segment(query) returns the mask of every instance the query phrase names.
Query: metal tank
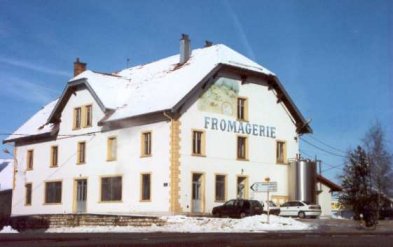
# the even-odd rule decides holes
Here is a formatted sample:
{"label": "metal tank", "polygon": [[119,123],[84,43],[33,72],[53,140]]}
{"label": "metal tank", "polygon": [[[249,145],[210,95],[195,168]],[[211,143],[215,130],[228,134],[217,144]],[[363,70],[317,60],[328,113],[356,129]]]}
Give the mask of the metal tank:
{"label": "metal tank", "polygon": [[297,160],[290,163],[289,172],[289,178],[288,182],[289,188],[289,200],[296,200],[307,201],[312,203],[316,203],[316,178],[317,172],[316,168],[317,168],[316,162],[309,160]]}

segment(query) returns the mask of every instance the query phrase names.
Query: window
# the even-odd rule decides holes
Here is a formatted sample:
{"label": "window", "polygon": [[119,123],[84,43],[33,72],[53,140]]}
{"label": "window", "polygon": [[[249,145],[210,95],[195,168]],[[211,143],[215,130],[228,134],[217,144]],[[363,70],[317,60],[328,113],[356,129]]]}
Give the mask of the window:
{"label": "window", "polygon": [[32,170],[33,168],[34,155],[34,151],[32,150],[28,150],[27,153],[27,170]]}
{"label": "window", "polygon": [[116,160],[117,154],[117,141],[116,137],[109,137],[107,143],[107,159],[108,161],[112,161]]}
{"label": "window", "polygon": [[237,159],[244,160],[248,159],[247,158],[247,153],[248,149],[247,144],[247,137],[242,136],[238,136],[237,139]]}
{"label": "window", "polygon": [[144,201],[150,201],[151,199],[151,175],[149,174],[142,174],[142,189],[141,200]]}
{"label": "window", "polygon": [[205,153],[205,143],[204,132],[202,131],[193,131],[192,144],[192,154],[195,155],[204,155]]}
{"label": "window", "polygon": [[62,193],[62,182],[58,181],[59,182],[46,182],[45,185],[45,203],[61,203]]}
{"label": "window", "polygon": [[58,146],[53,146],[51,147],[51,151],[50,166],[53,167],[57,167],[58,165]]}
{"label": "window", "polygon": [[237,116],[238,120],[247,120],[248,116],[248,103],[246,98],[240,98],[240,96],[237,100]]}
{"label": "window", "polygon": [[81,127],[81,107],[76,107],[78,108],[74,108],[74,114],[73,129],[80,129]]}
{"label": "window", "polygon": [[106,201],[121,201],[122,199],[122,179],[121,175],[116,177],[105,177],[101,178],[101,201],[105,202]]}
{"label": "window", "polygon": [[277,141],[276,148],[276,162],[279,164],[284,164],[286,161],[286,143],[283,141]]}
{"label": "window", "polygon": [[25,205],[31,205],[32,203],[32,184],[30,183],[26,184],[25,185]]}
{"label": "window", "polygon": [[87,127],[91,127],[92,125],[92,105],[88,105],[84,107],[84,125],[85,129]]}
{"label": "window", "polygon": [[215,201],[225,201],[225,189],[226,191],[225,175],[216,175],[215,195]]}
{"label": "window", "polygon": [[152,144],[151,136],[151,132],[144,132],[146,133],[142,133],[142,156],[151,156],[151,142]]}
{"label": "window", "polygon": [[77,164],[82,164],[86,162],[86,143],[84,142],[80,142],[78,143],[77,152]]}

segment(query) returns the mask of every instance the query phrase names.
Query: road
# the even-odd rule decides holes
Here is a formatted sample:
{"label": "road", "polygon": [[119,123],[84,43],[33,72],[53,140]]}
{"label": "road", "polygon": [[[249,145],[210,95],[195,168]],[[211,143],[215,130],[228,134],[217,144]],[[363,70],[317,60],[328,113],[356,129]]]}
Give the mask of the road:
{"label": "road", "polygon": [[67,233],[37,233],[3,234],[0,235],[0,247],[10,247],[35,246],[39,247],[54,246],[126,246],[183,246],[187,247],[202,246],[227,247],[236,247],[245,246],[249,247],[258,246],[300,246],[304,247],[311,246],[344,246],[349,247],[376,246],[381,247],[388,246],[392,246],[393,240],[393,232],[351,232],[333,233],[301,232],[280,232],[258,233]]}
{"label": "road", "polygon": [[30,232],[15,234],[0,234],[0,247],[12,246],[10,247],[33,246],[41,247],[52,246],[127,246],[179,246],[192,247],[197,246],[232,247],[245,246],[249,247],[258,246],[352,246],[360,247],[365,246],[376,246],[380,247],[387,246],[393,246],[393,221],[379,221],[376,230],[366,230],[360,227],[359,223],[351,220],[321,219],[302,219],[301,221],[314,225],[314,230],[306,231],[299,231],[252,233],[140,233],[52,233]]}

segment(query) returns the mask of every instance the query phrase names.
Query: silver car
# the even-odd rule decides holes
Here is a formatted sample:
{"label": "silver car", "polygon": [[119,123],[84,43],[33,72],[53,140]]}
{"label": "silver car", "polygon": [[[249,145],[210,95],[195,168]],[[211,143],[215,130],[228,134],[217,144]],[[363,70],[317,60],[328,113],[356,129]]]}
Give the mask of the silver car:
{"label": "silver car", "polygon": [[288,201],[280,206],[280,216],[289,216],[302,218],[309,217],[316,218],[320,216],[321,214],[321,209],[320,205],[314,204],[304,201]]}

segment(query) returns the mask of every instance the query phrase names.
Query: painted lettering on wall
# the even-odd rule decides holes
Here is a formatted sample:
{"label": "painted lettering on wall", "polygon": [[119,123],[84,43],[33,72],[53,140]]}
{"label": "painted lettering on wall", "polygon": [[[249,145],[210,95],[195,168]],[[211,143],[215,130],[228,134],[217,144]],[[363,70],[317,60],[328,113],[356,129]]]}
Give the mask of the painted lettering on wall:
{"label": "painted lettering on wall", "polygon": [[220,119],[212,117],[205,116],[204,121],[204,129],[219,130],[225,132],[231,132],[239,134],[243,134],[266,137],[276,138],[276,127],[247,123],[249,122],[243,122],[232,120],[224,119]]}

